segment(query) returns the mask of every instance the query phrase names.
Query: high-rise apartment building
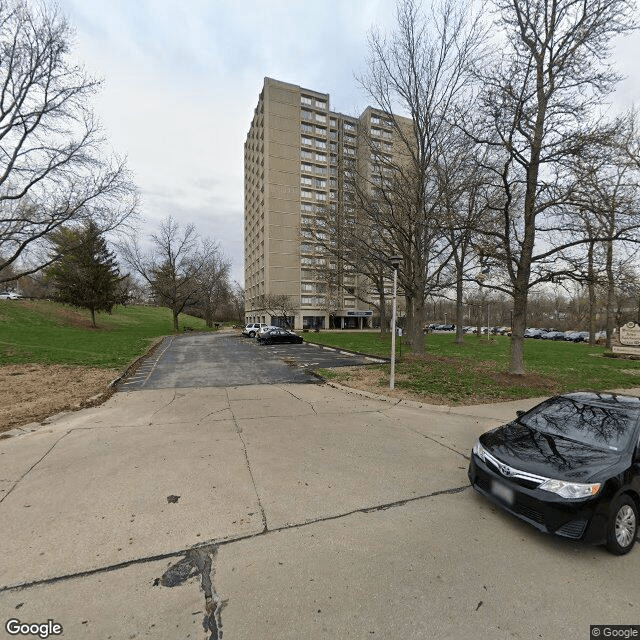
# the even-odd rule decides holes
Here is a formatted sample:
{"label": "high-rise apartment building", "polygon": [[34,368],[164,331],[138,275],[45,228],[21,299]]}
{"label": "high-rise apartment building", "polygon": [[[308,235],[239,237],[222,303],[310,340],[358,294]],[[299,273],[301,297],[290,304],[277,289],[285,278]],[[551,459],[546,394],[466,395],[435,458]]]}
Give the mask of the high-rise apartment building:
{"label": "high-rise apartment building", "polygon": [[247,322],[284,323],[296,328],[363,327],[374,321],[374,308],[366,303],[369,281],[347,264],[340,264],[326,249],[329,239],[323,233],[329,215],[349,215],[349,187],[344,175],[359,162],[369,163],[368,170],[375,173],[376,168],[366,149],[359,148],[358,130],[363,127],[381,149],[392,153],[392,127],[384,114],[370,107],[358,118],[331,111],[329,95],[265,77],[264,83],[245,144],[245,240],[245,317]]}

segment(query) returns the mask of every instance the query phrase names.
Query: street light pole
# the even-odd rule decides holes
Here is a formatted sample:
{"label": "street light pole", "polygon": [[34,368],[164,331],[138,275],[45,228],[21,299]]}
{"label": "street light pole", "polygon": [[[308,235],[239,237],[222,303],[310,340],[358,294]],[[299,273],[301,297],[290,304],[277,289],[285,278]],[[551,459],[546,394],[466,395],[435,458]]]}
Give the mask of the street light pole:
{"label": "street light pole", "polygon": [[392,334],[391,339],[391,364],[389,388],[393,391],[395,384],[395,359],[396,337],[397,302],[397,271],[403,256],[395,255],[390,258],[391,267],[392,265],[394,271],[393,282],[393,294],[392,317],[391,330]]}

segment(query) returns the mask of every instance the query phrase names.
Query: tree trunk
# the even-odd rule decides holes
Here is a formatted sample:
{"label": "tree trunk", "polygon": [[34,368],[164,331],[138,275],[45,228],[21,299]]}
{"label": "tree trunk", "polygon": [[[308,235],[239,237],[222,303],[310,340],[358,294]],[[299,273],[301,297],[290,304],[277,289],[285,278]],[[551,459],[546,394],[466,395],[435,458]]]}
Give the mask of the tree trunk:
{"label": "tree trunk", "polygon": [[179,330],[178,318],[179,312],[172,310],[173,318],[173,329],[176,334]]}
{"label": "tree trunk", "polygon": [[92,327],[96,328],[97,327],[96,322],[95,309],[91,308],[91,313]]}
{"label": "tree trunk", "polygon": [[459,267],[457,271],[456,294],[456,333],[455,344],[459,345],[464,343],[464,334],[463,330],[464,320],[463,289],[462,271]]}
{"label": "tree trunk", "polygon": [[384,290],[384,284],[378,292],[379,294],[380,330],[381,335],[385,335],[388,333],[387,324],[388,322],[386,310],[386,296]]}
{"label": "tree trunk", "polygon": [[407,316],[408,325],[407,328],[412,353],[418,355],[423,355],[425,347],[425,340],[423,328],[425,312],[424,300],[412,298],[407,301],[407,309],[412,311]]}
{"label": "tree trunk", "polygon": [[607,246],[606,257],[607,288],[606,305],[606,349],[612,349],[612,339],[614,315],[614,306],[615,284],[613,270],[613,240],[608,240],[606,246]]}
{"label": "tree trunk", "polygon": [[516,290],[514,297],[514,303],[513,322],[511,340],[511,362],[510,373],[516,375],[524,375],[524,334],[526,327],[527,300],[528,296],[526,288],[523,292]]}
{"label": "tree trunk", "polygon": [[589,320],[589,343],[591,346],[595,345],[596,321],[596,299],[595,280],[594,257],[594,243],[590,241],[588,252],[588,280]]}

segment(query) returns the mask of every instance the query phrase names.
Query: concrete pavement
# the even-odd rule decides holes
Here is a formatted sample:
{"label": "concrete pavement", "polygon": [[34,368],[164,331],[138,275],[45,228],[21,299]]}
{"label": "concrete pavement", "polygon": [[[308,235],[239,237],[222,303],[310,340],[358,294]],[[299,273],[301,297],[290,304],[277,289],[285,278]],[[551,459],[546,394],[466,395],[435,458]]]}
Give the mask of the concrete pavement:
{"label": "concrete pavement", "polygon": [[516,409],[533,405],[532,401],[450,409],[367,397],[325,385],[283,384],[120,392],[102,406],[64,415],[35,431],[0,441],[0,597],[1,637],[11,637],[3,625],[11,618],[30,623],[53,621],[62,625],[64,638],[223,638],[227,639],[292,638],[589,638],[589,623],[640,623],[640,603],[637,596],[640,550],[618,559],[601,550],[546,537],[493,507],[469,490],[466,472],[470,448],[480,433],[513,417]]}

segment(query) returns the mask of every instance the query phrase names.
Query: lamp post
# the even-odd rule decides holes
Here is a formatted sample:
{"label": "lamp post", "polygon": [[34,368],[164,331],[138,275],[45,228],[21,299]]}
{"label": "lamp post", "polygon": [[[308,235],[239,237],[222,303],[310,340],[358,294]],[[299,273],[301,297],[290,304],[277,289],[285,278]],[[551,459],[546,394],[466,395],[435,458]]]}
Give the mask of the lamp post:
{"label": "lamp post", "polygon": [[392,334],[391,338],[392,342],[391,347],[391,367],[389,388],[394,390],[395,382],[395,358],[396,336],[397,297],[397,274],[398,268],[402,260],[402,256],[396,255],[390,257],[389,261],[394,270],[393,285],[393,296],[392,317],[391,330]]}

